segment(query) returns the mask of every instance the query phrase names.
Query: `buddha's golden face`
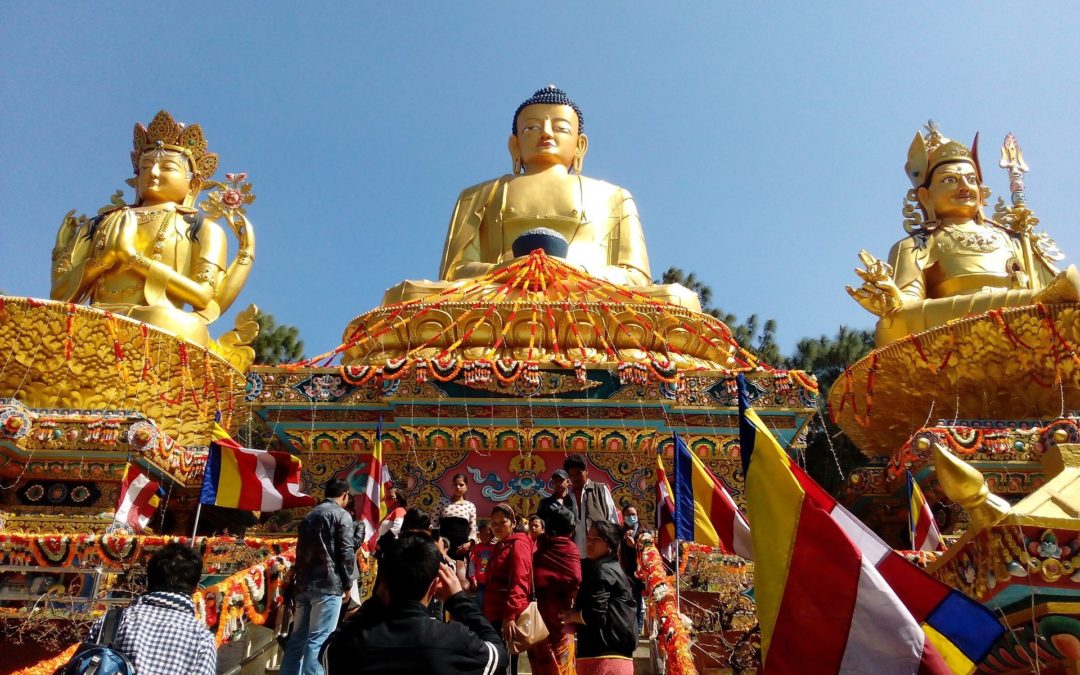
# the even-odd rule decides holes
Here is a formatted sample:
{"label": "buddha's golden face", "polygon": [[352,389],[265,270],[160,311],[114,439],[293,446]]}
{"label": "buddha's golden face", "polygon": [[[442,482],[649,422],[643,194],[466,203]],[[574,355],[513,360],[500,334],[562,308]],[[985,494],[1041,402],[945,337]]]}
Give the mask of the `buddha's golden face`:
{"label": "buddha's golden face", "polygon": [[193,178],[189,161],[185,154],[164,150],[153,150],[145,153],[140,157],[136,186],[138,203],[144,205],[152,205],[170,202],[181,203],[191,190]]}
{"label": "buddha's golden face", "polygon": [[533,104],[522,109],[517,118],[517,134],[510,137],[510,149],[512,156],[515,152],[529,172],[552,166],[572,167],[576,156],[583,154],[586,146],[585,136],[578,133],[579,123],[577,115],[569,105]]}
{"label": "buddha's golden face", "polygon": [[930,214],[936,219],[974,218],[978,212],[982,199],[982,190],[975,167],[967,162],[957,162],[938,167],[934,170],[929,186],[918,189],[918,196],[920,201]]}

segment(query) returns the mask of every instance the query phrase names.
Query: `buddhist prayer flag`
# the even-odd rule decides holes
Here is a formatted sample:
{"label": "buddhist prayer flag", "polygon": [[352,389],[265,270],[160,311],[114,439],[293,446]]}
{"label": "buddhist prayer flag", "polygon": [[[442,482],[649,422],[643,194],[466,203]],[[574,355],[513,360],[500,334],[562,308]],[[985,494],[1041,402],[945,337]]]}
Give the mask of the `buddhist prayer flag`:
{"label": "buddhist prayer flag", "polygon": [[266,512],[315,505],[315,498],[300,492],[301,461],[289,452],[273,452],[244,448],[231,438],[225,430],[215,423],[214,434],[205,468],[200,503],[251,511]]}
{"label": "buddhist prayer flag", "polygon": [[386,505],[383,498],[384,490],[392,485],[392,478],[383,460],[380,417],[377,427],[371,462],[368,468],[363,492],[357,494],[355,502],[356,515],[364,524],[364,530],[367,534],[369,544],[377,539],[378,526],[387,513]]}
{"label": "buddhist prayer flag", "polygon": [[722,548],[726,551],[749,559],[753,558],[750,530],[744,517],[722,483],[688,447],[678,434],[673,434],[674,460],[674,479],[672,484],[675,510],[675,531],[677,539]]}
{"label": "buddhist prayer flag", "polygon": [[910,564],[830,497],[790,459],[749,404],[744,380],[739,376],[740,432],[750,521],[763,524],[753,531],[755,558],[755,591],[766,673],[802,673],[811,662],[816,672],[935,673],[970,673],[1005,631],[989,610]]}
{"label": "buddhist prayer flag", "polygon": [[944,549],[941,535],[932,512],[926,499],[910,471],[906,471],[909,508],[909,531],[912,550],[919,551],[940,551]]}
{"label": "buddhist prayer flag", "polygon": [[676,555],[675,544],[674,504],[672,496],[672,490],[667,478],[660,453],[658,451],[656,472],[657,478],[656,486],[657,492],[657,511],[658,549],[662,555],[670,560],[674,560]]}
{"label": "buddhist prayer flag", "polygon": [[133,463],[128,463],[122,483],[119,503],[113,521],[126,525],[137,533],[145,528],[156,511],[160,502],[160,483],[152,478],[143,470]]}

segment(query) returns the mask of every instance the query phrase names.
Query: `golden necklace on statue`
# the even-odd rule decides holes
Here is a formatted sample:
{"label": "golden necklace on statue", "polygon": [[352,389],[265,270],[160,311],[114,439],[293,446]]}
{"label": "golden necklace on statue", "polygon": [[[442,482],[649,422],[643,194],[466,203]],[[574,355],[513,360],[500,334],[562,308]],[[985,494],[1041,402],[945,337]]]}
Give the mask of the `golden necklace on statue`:
{"label": "golden necklace on statue", "polygon": [[163,255],[167,227],[171,220],[171,215],[175,213],[173,210],[161,209],[163,210],[145,211],[137,213],[138,223],[140,226],[149,224],[157,220],[161,221],[151,247],[150,256],[152,260],[160,261]]}
{"label": "golden necklace on statue", "polygon": [[984,231],[974,232],[962,230],[947,225],[944,229],[947,234],[964,249],[984,253],[996,251],[1004,245],[1001,234],[995,230],[988,228]]}

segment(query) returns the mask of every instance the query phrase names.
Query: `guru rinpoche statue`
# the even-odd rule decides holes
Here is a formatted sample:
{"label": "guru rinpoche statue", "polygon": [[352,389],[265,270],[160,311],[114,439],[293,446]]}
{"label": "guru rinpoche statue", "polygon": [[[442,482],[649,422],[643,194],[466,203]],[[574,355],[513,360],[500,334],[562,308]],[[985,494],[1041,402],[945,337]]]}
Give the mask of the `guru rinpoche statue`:
{"label": "guru rinpoche statue", "polygon": [[407,281],[387,291],[384,305],[423,297],[483,276],[529,251],[514,251],[514,242],[523,235],[541,230],[565,241],[564,250],[556,254],[590,275],[650,297],[700,311],[697,295],[678,285],[653,285],[640,219],[632,195],[620,187],[581,175],[582,164],[589,145],[580,108],[562,91],[550,85],[520,104],[514,114],[508,145],[514,173],[465,189],[459,198],[450,223],[440,269],[440,281]]}
{"label": "guru rinpoche statue", "polygon": [[222,227],[194,207],[197,196],[217,169],[218,155],[207,151],[207,143],[199,125],[185,126],[175,121],[167,111],[158,112],[148,128],[136,123],[132,157],[136,203],[109,207],[93,219],[77,218],[70,212],[59,229],[53,254],[51,298],[69,302],[89,301],[92,306],[151,324],[204,347],[209,343],[207,326],[232,304],[247,279],[254,254],[254,232],[241,207],[253,199],[248,185],[240,186],[241,178],[203,204],[215,216],[222,216],[241,240],[237,259],[226,269],[227,239]]}
{"label": "guru rinpoche statue", "polygon": [[931,120],[926,137],[917,133],[910,147],[906,171],[913,187],[907,197],[905,229],[911,234],[893,246],[887,264],[864,251],[859,253],[866,270],[855,270],[864,283],[859,289],[846,289],[864,308],[881,317],[877,325],[876,343],[879,347],[905,336],[942,325],[954,319],[1002,307],[1027,305],[1039,302],[1072,302],[1080,299],[1080,273],[1072,266],[1060,273],[1052,264],[1061,257],[1051,239],[1042,233],[1033,233],[1032,226],[1038,222],[1024,204],[1020,168],[1027,170],[1014,139],[1003,148],[1002,167],[1009,168],[1013,183],[1013,207],[997,206],[994,221],[984,216],[982,208],[991,191],[983,185],[976,140],[971,148],[942,136]]}

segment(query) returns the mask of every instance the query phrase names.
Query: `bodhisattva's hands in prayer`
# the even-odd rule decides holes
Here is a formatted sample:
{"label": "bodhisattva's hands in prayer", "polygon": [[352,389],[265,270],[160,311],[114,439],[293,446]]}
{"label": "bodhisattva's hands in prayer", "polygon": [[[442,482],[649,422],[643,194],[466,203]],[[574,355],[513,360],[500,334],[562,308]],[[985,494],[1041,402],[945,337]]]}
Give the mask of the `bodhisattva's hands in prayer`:
{"label": "bodhisattva's hands in prayer", "polygon": [[440,601],[445,602],[450,598],[463,590],[459,579],[454,569],[445,564],[440,564],[437,577],[438,581],[435,595]]}
{"label": "bodhisattva's hands in prayer", "polygon": [[846,289],[850,296],[868,311],[878,316],[886,316],[894,313],[902,307],[903,301],[902,295],[892,278],[893,272],[893,267],[864,250],[859,252],[859,256],[866,269],[855,269],[855,273],[863,280],[862,286],[857,289],[847,285]]}
{"label": "bodhisattva's hands in prayer", "polygon": [[119,263],[126,265],[132,262],[138,252],[135,245],[135,239],[137,231],[137,225],[135,219],[131,218],[126,218],[121,224],[115,240],[115,249],[116,257]]}

